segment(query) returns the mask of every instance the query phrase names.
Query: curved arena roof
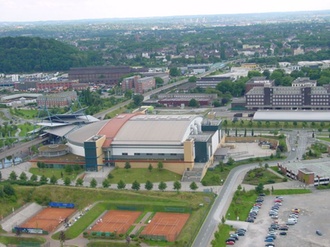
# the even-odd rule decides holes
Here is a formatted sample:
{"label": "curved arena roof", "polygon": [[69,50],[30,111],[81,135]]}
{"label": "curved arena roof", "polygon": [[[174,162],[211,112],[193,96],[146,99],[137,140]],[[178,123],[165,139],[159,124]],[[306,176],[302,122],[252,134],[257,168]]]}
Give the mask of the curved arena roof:
{"label": "curved arena roof", "polygon": [[162,144],[180,144],[190,135],[190,124],[196,121],[201,123],[202,118],[194,115],[151,115],[129,114],[123,114],[111,119],[93,123],[83,127],[71,133],[67,137],[68,141],[82,146],[83,143],[95,135],[106,135],[106,140],[102,146],[107,147],[112,144],[141,144],[145,145]]}

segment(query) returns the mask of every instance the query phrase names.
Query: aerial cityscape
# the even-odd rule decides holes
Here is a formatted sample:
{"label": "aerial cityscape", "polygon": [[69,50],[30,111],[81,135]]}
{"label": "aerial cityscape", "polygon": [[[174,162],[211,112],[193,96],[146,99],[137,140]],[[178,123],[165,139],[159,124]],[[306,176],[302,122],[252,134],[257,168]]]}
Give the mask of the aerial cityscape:
{"label": "aerial cityscape", "polygon": [[139,2],[125,1],[113,3],[105,0],[87,1],[12,1],[2,0],[0,14],[0,246],[76,246],[115,247],[134,246],[217,247],[233,245],[239,247],[274,246],[330,247],[330,231],[326,217],[330,201],[330,4],[324,1],[280,1],[272,3],[256,0],[222,4],[212,0],[202,2],[170,0],[159,5],[143,0]]}

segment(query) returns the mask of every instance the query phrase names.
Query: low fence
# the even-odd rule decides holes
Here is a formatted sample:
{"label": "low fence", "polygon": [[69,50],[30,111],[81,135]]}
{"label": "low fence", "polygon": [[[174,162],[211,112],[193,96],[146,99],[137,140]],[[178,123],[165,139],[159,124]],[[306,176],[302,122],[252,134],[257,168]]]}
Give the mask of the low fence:
{"label": "low fence", "polygon": [[75,204],[71,203],[55,202],[50,202],[49,205],[50,207],[57,208],[74,208],[75,206]]}

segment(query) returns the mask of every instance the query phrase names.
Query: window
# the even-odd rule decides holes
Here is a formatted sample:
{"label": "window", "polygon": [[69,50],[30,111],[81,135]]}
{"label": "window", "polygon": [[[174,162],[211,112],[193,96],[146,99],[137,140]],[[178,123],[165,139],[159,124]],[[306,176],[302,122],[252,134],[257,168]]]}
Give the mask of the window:
{"label": "window", "polygon": [[134,155],[140,155],[140,153],[134,153]]}
{"label": "window", "polygon": [[127,153],[122,153],[123,156],[127,156],[129,154]]}

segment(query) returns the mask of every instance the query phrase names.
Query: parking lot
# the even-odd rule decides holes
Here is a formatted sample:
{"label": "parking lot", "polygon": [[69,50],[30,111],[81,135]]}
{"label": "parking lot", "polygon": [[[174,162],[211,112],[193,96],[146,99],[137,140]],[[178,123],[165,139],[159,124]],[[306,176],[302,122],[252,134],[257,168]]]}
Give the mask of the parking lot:
{"label": "parking lot", "polygon": [[[299,208],[300,210],[299,216],[297,224],[288,226],[287,236],[283,236],[279,235],[279,230],[276,231],[276,238],[273,243],[277,247],[285,247],[289,246],[298,247],[330,247],[330,218],[329,214],[330,200],[330,191],[326,190],[327,191],[315,191],[311,194],[297,195],[283,196],[282,206],[280,206],[278,216],[278,224],[285,224],[293,208]],[[252,247],[265,246],[266,242],[264,242],[268,232],[268,229],[273,221],[269,215],[269,211],[274,203],[275,196],[266,196],[262,206],[258,214],[254,223],[249,223],[246,234],[245,236],[241,236],[234,246],[241,247]],[[319,237],[316,233],[316,230],[320,230],[323,235]]]}

